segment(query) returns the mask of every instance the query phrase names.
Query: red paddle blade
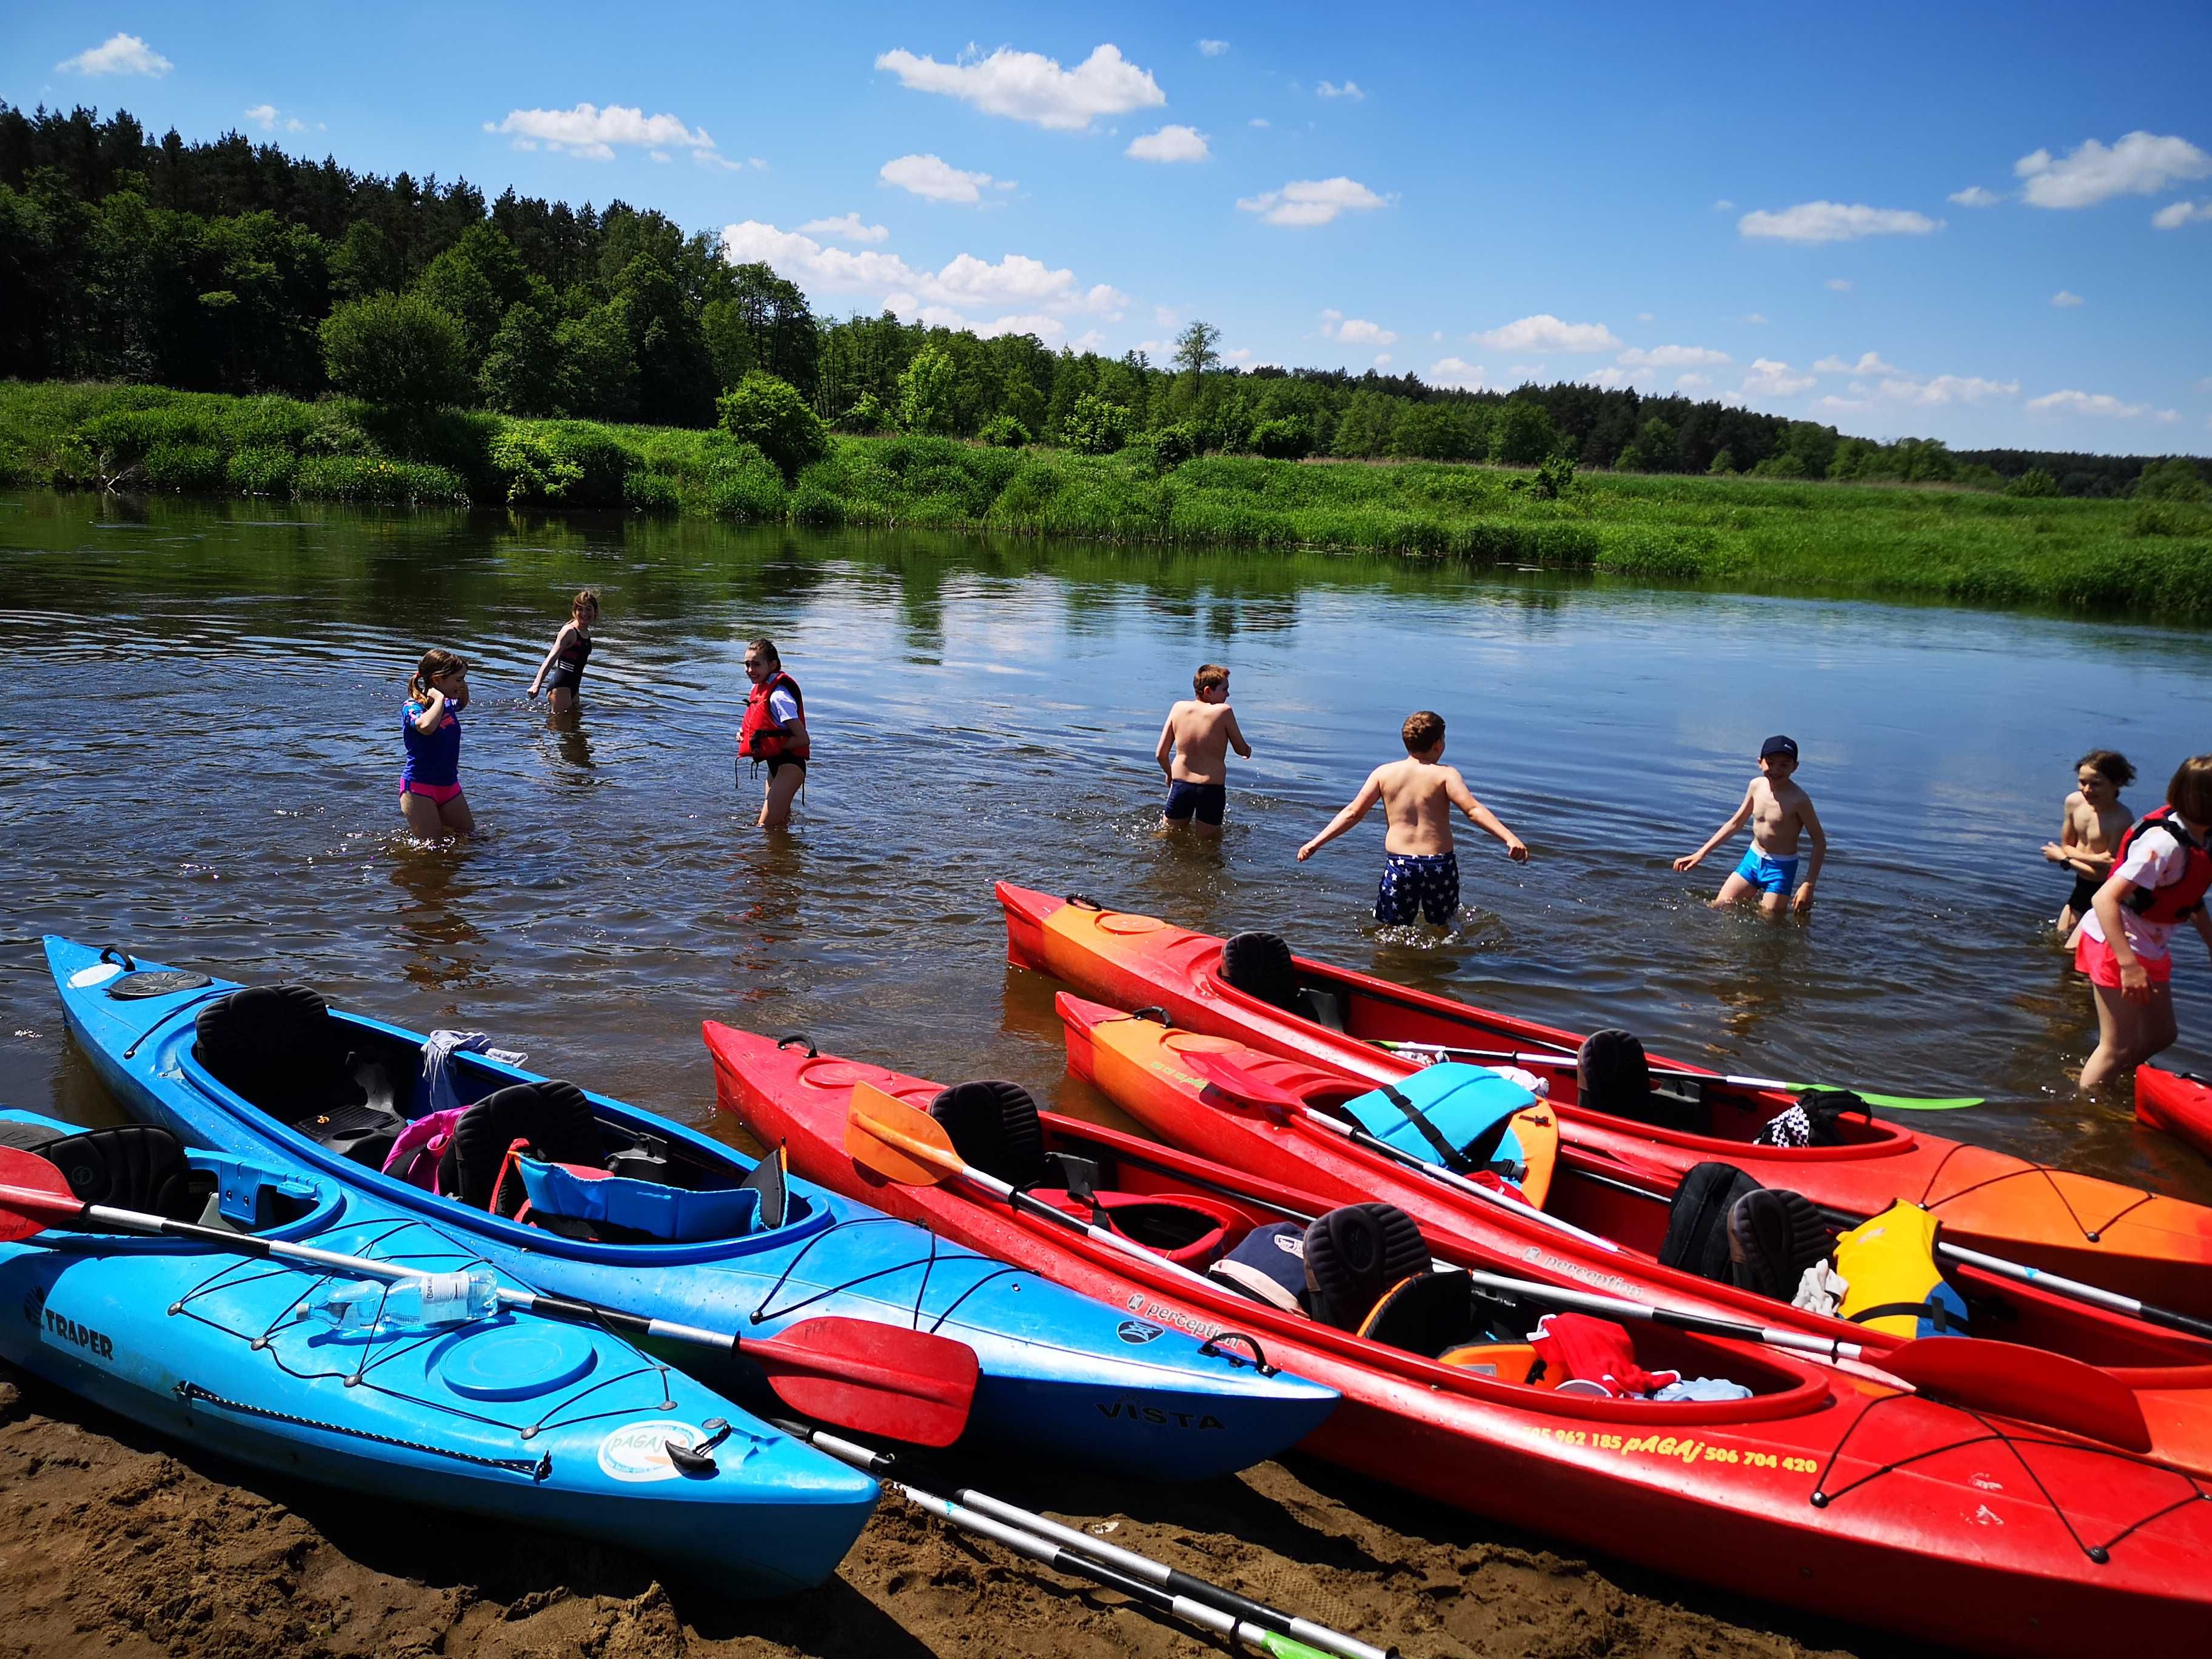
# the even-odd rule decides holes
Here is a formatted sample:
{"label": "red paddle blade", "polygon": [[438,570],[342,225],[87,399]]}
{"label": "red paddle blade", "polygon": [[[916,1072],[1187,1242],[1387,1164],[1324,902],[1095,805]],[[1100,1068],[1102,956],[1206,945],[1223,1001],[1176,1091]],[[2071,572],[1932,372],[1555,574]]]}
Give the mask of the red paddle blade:
{"label": "red paddle blade", "polygon": [[1243,1065],[1223,1053],[1208,1049],[1174,1050],[1176,1060],[1228,1094],[1252,1103],[1270,1106],[1294,1112],[1303,1109],[1307,1103],[1295,1093],[1257,1076]]}
{"label": "red paddle blade", "polygon": [[981,1371],[976,1355],[967,1345],[946,1337],[855,1318],[828,1316],[800,1322],[774,1338],[745,1338],[739,1352],[761,1365],[773,1390],[796,1412],[843,1428],[936,1449],[952,1443],[964,1431]]}
{"label": "red paddle blade", "polygon": [[1879,1358],[1881,1367],[1935,1399],[2057,1428],[2140,1454],[2150,1451],[2153,1441],[2140,1403],[2133,1391],[2104,1370],[2049,1351],[1980,1339],[1932,1337],[1916,1340]]}
{"label": "red paddle blade", "polygon": [[0,1147],[0,1242],[13,1243],[29,1237],[49,1224],[65,1224],[76,1220],[83,1206],[70,1190],[62,1172],[50,1161],[21,1149]]}

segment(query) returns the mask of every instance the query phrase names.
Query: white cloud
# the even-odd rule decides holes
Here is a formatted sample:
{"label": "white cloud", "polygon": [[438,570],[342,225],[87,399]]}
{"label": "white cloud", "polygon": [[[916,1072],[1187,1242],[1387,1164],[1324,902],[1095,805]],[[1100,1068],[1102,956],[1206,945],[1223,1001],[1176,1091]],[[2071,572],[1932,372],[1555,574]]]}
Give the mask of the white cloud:
{"label": "white cloud", "polygon": [[995,179],[986,172],[970,172],[954,167],[933,154],[903,155],[885,163],[878,169],[880,180],[929,200],[972,205],[981,204],[985,190],[1005,191],[1012,189],[1016,181]]}
{"label": "white cloud", "polygon": [[2065,289],[2062,289],[2053,295],[2050,302],[2054,307],[2070,308],[2081,307],[2085,303],[2083,297]]}
{"label": "white cloud", "polygon": [[1713,203],[1711,210],[1717,212],[1732,210],[1735,205],[1732,199],[1725,198],[1719,198]]}
{"label": "white cloud", "polygon": [[1347,319],[1335,325],[1335,337],[1340,341],[1350,343],[1388,346],[1395,343],[1398,338],[1396,332],[1369,321],[1358,319]]}
{"label": "white cloud", "polygon": [[[1055,343],[1066,331],[1063,320],[1047,314],[1011,314],[988,320],[977,320],[950,307],[902,305],[894,303],[890,307],[902,316],[909,316],[929,326],[969,331],[982,338],[1021,333],[1032,334],[1048,345]],[[899,295],[893,298],[911,301],[912,295]]]}
{"label": "white cloud", "polygon": [[690,131],[673,114],[645,115],[641,107],[607,106],[603,109],[584,101],[569,110],[515,109],[499,123],[483,123],[484,131],[511,135],[518,149],[544,148],[586,160],[612,161],[615,145],[672,150],[683,148],[698,153],[713,152],[714,143],[703,128]]}
{"label": "white cloud", "polygon": [[2137,417],[2153,412],[2148,404],[2130,404],[2109,394],[2091,394],[2069,388],[2028,400],[2026,406],[2030,411],[2075,414],[2122,418]]}
{"label": "white cloud", "polygon": [[1227,53],[1230,49],[1230,43],[1224,40],[1202,39],[1197,42],[1197,48],[1202,55],[1211,58],[1218,57]]}
{"label": "white cloud", "polygon": [[2153,194],[2175,181],[2212,176],[2212,156],[2185,139],[2131,131],[2109,149],[2093,137],[2063,157],[2055,160],[2048,149],[2039,149],[2015,163],[2014,174],[2026,181],[2022,195],[2030,204],[2048,209],[2087,208],[2123,194]]}
{"label": "white cloud", "polygon": [[1394,361],[1393,355],[1388,352],[1376,355],[1373,361],[1375,368],[1382,368],[1389,367]]}
{"label": "white cloud", "polygon": [[1992,397],[2016,397],[2021,388],[2018,380],[1999,382],[1978,377],[1944,374],[1923,381],[1893,374],[1879,381],[1879,394],[1887,400],[1921,407],[1978,403]]}
{"label": "white cloud", "polygon": [[1482,365],[1468,363],[1457,356],[1448,356],[1429,366],[1423,378],[1433,386],[1472,391],[1483,389],[1485,383],[1485,372]]}
{"label": "white cloud", "polygon": [[1643,322],[1650,322],[1655,320],[1655,313],[1648,311],[1637,313],[1637,320]]}
{"label": "white cloud", "polygon": [[[295,116],[286,115],[272,104],[265,102],[246,109],[242,113],[266,131],[283,131],[289,133],[301,133],[309,131],[308,125]],[[324,124],[316,123],[314,131],[325,131]]]}
{"label": "white cloud", "polygon": [[2193,222],[2212,222],[2212,201],[2196,203],[2185,200],[2173,203],[2158,211],[2152,218],[2154,227],[2161,229],[2174,229]]}
{"label": "white cloud", "polygon": [[648,152],[648,159],[657,164],[667,164],[672,161],[672,156],[667,152],[656,149]]}
{"label": "white cloud", "polygon": [[1508,365],[1507,377],[1517,382],[1533,382],[1544,374],[1545,364],[1540,362],[1532,363],[1519,363]]}
{"label": "white cloud", "polygon": [[900,49],[883,53],[875,59],[876,69],[891,70],[909,88],[954,97],[981,111],[1054,130],[1081,131],[1098,118],[1164,105],[1167,100],[1152,75],[1124,59],[1116,46],[1103,43],[1071,71],[1053,58],[1002,46],[986,58],[972,57],[973,49],[948,64]]}
{"label": "white cloud", "polygon": [[149,48],[142,38],[119,32],[101,43],[55,65],[57,70],[93,76],[112,75],[137,75],[156,77],[166,76],[174,65],[169,59]]}
{"label": "white cloud", "polygon": [[1853,284],[1850,279],[1837,277],[1826,279],[1825,286],[1832,291],[1840,292],[1847,292],[1851,290]]}
{"label": "white cloud", "polygon": [[1251,349],[1240,347],[1223,350],[1220,354],[1224,362],[1243,365],[1250,362],[1254,355]]}
{"label": "white cloud", "polygon": [[1996,204],[2003,198],[1996,193],[1978,185],[1972,185],[1950,194],[1947,199],[1953,204],[1969,208],[1987,208]]}
{"label": "white cloud", "polygon": [[1324,180],[1291,180],[1279,190],[1267,191],[1257,197],[1237,199],[1238,210],[1260,214],[1264,223],[1290,227],[1309,227],[1329,224],[1342,212],[1370,210],[1383,207],[1395,198],[1380,196],[1364,185],[1341,175]]}
{"label": "white cloud", "polygon": [[1155,162],[1194,162],[1210,159],[1208,137],[1192,126],[1170,125],[1133,140],[1123,153],[1130,158]]}
{"label": "white cloud", "polygon": [[1272,124],[1265,118],[1255,117],[1250,118],[1247,125],[1251,128],[1264,130],[1269,128]]}
{"label": "white cloud", "polygon": [[1875,235],[1929,234],[1942,228],[1944,222],[1929,219],[1917,211],[1821,201],[1801,204],[1778,211],[1753,210],[1739,220],[1740,233],[1747,238],[1778,240],[1808,245],[1844,240]]}
{"label": "white cloud", "polygon": [[1630,384],[1633,377],[1629,371],[1618,368],[1609,367],[1589,373],[1582,377],[1583,383],[1605,389],[1620,389]]}
{"label": "white cloud", "polygon": [[[724,156],[711,148],[692,149],[692,160],[699,165],[733,172],[748,170],[769,171],[769,164],[760,157],[749,157],[741,161]],[[655,152],[655,160],[667,160],[665,154]]]}
{"label": "white cloud", "polygon": [[2195,390],[2201,394],[2212,395],[2212,377],[2207,377],[2199,380],[2196,385]]}
{"label": "white cloud", "polygon": [[1884,362],[1874,352],[1869,351],[1863,354],[1854,363],[1833,356],[1819,360],[1812,367],[1816,373],[1832,373],[1862,376],[1893,375],[1901,373],[1895,367]]}
{"label": "white cloud", "polygon": [[1099,351],[1105,345],[1103,333],[1091,328],[1068,343],[1071,349],[1079,354]]}
{"label": "white cloud", "polygon": [[1737,392],[1744,398],[1787,397],[1808,389],[1817,383],[1813,374],[1793,374],[1787,362],[1757,357]]}
{"label": "white cloud", "polygon": [[1729,364],[1732,360],[1727,352],[1698,346],[1664,345],[1650,349],[1629,349],[1621,352],[1616,362],[1628,368],[1650,368]]}
{"label": "white cloud", "polygon": [[804,234],[750,220],[728,226],[724,232],[724,255],[733,264],[763,262],[804,287],[836,292],[871,292],[883,295],[894,309],[908,311],[932,305],[967,311],[1017,308],[1030,313],[1089,313],[1116,321],[1129,302],[1127,295],[1105,283],[1083,288],[1070,269],[1053,269],[1033,258],[1009,252],[994,264],[963,253],[936,271],[913,267],[895,252],[829,248]]}
{"label": "white cloud", "polygon": [[1356,82],[1349,80],[1340,86],[1323,79],[1316,87],[1316,94],[1324,99],[1346,98],[1357,101],[1364,100],[1366,94]]}
{"label": "white cloud", "polygon": [[1433,331],[1431,337],[1431,343],[1441,343],[1444,338],[1443,331]]}
{"label": "white cloud", "polygon": [[1767,318],[1763,313],[1753,312],[1746,314],[1741,320],[1748,325],[1763,325],[1769,322]]}
{"label": "white cloud", "polygon": [[1712,383],[1711,377],[1695,373],[1686,373],[1677,377],[1675,384],[1678,390],[1687,392],[1710,387]]}
{"label": "white cloud", "polygon": [[855,244],[872,244],[886,240],[890,234],[885,226],[864,224],[856,210],[838,217],[818,219],[808,222],[799,228],[803,234],[827,237]]}
{"label": "white cloud", "polygon": [[1476,332],[1470,337],[1475,343],[1504,352],[1558,351],[1574,354],[1619,349],[1623,343],[1601,323],[1569,324],[1549,313],[1537,313],[1487,331]]}

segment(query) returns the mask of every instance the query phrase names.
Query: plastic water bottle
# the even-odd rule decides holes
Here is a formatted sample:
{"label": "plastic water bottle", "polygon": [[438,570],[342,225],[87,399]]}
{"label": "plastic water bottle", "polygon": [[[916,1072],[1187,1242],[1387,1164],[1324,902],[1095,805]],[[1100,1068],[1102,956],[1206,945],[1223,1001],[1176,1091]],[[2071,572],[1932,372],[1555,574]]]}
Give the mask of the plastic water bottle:
{"label": "plastic water bottle", "polygon": [[332,1281],[325,1285],[309,1299],[304,1312],[337,1331],[367,1330],[374,1326],[384,1332],[434,1328],[490,1316],[499,1306],[497,1278],[487,1269],[431,1274],[389,1285],[375,1281]]}

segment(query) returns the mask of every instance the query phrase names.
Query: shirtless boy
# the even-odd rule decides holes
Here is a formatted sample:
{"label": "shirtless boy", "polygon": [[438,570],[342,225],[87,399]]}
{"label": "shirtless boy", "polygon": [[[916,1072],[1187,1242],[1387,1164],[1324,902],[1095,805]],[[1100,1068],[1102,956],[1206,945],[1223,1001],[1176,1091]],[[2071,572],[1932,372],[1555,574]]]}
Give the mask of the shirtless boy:
{"label": "shirtless boy", "polygon": [[1470,793],[1458,769],[1443,764],[1445,722],[1434,712],[1419,711],[1407,718],[1401,732],[1409,757],[1376,768],[1352,799],[1324,830],[1299,849],[1296,858],[1304,862],[1323,845],[1350,830],[1381,799],[1386,810],[1385,866],[1377,890],[1376,917],[1385,925],[1411,923],[1418,914],[1431,925],[1448,926],[1457,918],[1461,891],[1449,810],[1455,805],[1477,826],[1498,840],[1514,862],[1526,862],[1528,848]]}
{"label": "shirtless boy", "polygon": [[2074,880],[2073,889],[2056,922],[2057,930],[2071,949],[2080,921],[2089,914],[2095,892],[2111,875],[2119,840],[2134,821],[2131,812],[2119,799],[2119,791],[2135,780],[2135,768],[2118,751],[2094,749],[2076,763],[2077,790],[2065,799],[2061,840],[2044,844],[2043,857],[2067,867]]}
{"label": "shirtless boy", "polygon": [[[1762,744],[1759,762],[1761,775],[1751,781],[1741,805],[1702,847],[1673,863],[1678,872],[1691,870],[1749,821],[1753,828],[1753,845],[1711,902],[1714,908],[1736,903],[1756,893],[1762,915],[1778,917],[1788,906],[1802,915],[1809,910],[1826,849],[1825,833],[1808,795],[1792,781],[1798,763],[1798,745],[1787,736],[1774,736]],[[1794,905],[1789,897],[1798,871],[1800,836],[1811,842],[1803,882],[1796,884]]]}
{"label": "shirtless boy", "polygon": [[1194,675],[1194,699],[1177,701],[1168,713],[1156,750],[1156,759],[1169,780],[1169,790],[1160,827],[1162,833],[1194,823],[1200,836],[1219,836],[1225,807],[1226,754],[1232,746],[1240,757],[1249,760],[1253,753],[1228,702],[1230,670],[1217,664],[1202,665]]}

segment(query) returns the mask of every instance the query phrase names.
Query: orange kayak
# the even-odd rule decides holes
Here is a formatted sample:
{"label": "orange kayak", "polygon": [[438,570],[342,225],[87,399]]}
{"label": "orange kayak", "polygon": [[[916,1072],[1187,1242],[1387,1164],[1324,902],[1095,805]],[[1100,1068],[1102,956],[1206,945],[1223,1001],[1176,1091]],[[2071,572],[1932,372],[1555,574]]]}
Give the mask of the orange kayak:
{"label": "orange kayak", "polygon": [[[1836,1213],[1863,1219],[1905,1198],[1940,1217],[1946,1239],[2201,1318],[2212,1317],[2212,1208],[1944,1138],[1886,1120],[1843,1120],[1844,1144],[1794,1148],[1753,1145],[1753,1135],[1792,1103],[1788,1095],[1730,1085],[1709,1069],[1652,1055],[1651,1066],[1694,1074],[1684,1109],[1698,1119],[1694,1129],[1663,1127],[1580,1107],[1571,1066],[1549,1077],[1563,1150],[1631,1181],[1672,1187],[1700,1162],[1731,1163],[1766,1187],[1789,1189]],[[1296,1006],[1279,1006],[1230,984],[1220,974],[1224,940],[1139,914],[1118,912],[1000,882],[1011,963],[1053,975],[1088,996],[1124,1009],[1158,1006],[1176,1026],[1239,1042],[1372,1085],[1409,1076],[1422,1062],[1376,1046],[1383,1042],[1574,1055],[1579,1036],[1295,956]]]}
{"label": "orange kayak", "polygon": [[[1152,1133],[1181,1149],[1263,1180],[1307,1189],[1333,1205],[1380,1200],[1407,1212],[1431,1238],[1459,1237],[1515,1262],[1541,1264],[1605,1292],[1861,1345],[1877,1364],[1908,1339],[1796,1309],[1785,1302],[1662,1264],[1656,1257],[1669,1222],[1672,1190],[1622,1182],[1612,1168],[1567,1151],[1551,1168],[1546,1196],[1522,1203],[1486,1201],[1300,1114],[1248,1097],[1199,1073],[1194,1055],[1224,1057],[1266,1087],[1298,1098],[1328,1120],[1344,1121],[1337,1108],[1364,1088],[1333,1072],[1263,1054],[1231,1039],[1187,1032],[1062,993],[1058,997],[1070,1073],[1092,1084]],[[2098,1366],[2135,1393],[2152,1435],[2150,1456],[2197,1474],[2212,1476],[2212,1343],[1966,1266],[1947,1273],[1972,1312],[1975,1330]],[[1551,1115],[1540,1107],[1521,1114],[1515,1125]],[[1541,1148],[1541,1132],[1523,1139]]]}
{"label": "orange kayak", "polygon": [[2212,1084],[2191,1073],[2171,1072],[2146,1063],[2136,1069],[2135,1109],[2137,1120],[2147,1127],[2166,1132],[2212,1158]]}

